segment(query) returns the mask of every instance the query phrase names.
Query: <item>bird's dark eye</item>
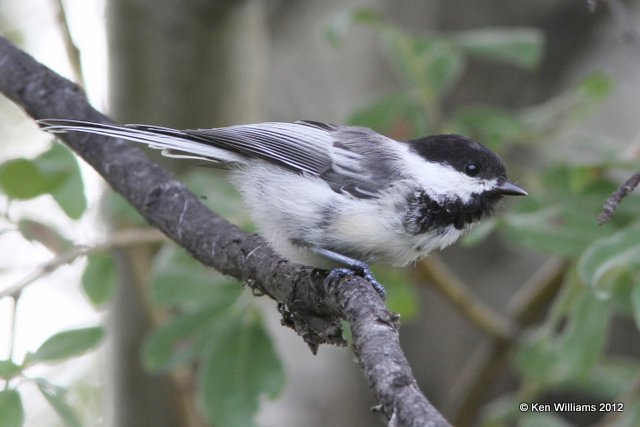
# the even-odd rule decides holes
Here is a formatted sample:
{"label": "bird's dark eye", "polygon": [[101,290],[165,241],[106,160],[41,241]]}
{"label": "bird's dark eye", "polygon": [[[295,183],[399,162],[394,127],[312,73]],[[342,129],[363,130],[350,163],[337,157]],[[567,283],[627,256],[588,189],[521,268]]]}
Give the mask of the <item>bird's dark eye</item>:
{"label": "bird's dark eye", "polygon": [[477,163],[471,162],[470,162],[465,165],[464,169],[464,173],[469,176],[473,177],[477,176],[480,172],[480,167]]}

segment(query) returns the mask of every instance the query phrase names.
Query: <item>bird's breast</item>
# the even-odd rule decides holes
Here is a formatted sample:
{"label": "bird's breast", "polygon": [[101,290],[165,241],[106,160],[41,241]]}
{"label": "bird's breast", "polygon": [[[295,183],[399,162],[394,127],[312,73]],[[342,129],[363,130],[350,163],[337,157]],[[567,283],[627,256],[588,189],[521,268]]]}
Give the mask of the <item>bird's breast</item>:
{"label": "bird's breast", "polygon": [[403,224],[408,233],[418,235],[451,227],[463,231],[471,224],[491,214],[498,199],[490,195],[474,195],[466,202],[453,198],[443,198],[437,199],[428,195],[425,191],[416,192],[407,199],[406,210],[403,217]]}

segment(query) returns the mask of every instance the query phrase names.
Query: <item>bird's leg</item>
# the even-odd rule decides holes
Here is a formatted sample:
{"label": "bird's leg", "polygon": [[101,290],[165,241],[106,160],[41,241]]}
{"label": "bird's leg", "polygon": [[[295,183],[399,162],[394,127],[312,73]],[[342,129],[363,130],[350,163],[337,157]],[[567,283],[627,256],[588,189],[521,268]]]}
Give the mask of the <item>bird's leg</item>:
{"label": "bird's leg", "polygon": [[353,274],[355,272],[371,283],[372,287],[376,290],[383,300],[386,298],[386,292],[382,284],[377,281],[371,271],[369,265],[360,260],[354,259],[349,257],[325,248],[315,247],[308,247],[315,253],[321,255],[331,260],[347,266],[349,268],[334,268],[329,274],[330,277],[337,279]]}

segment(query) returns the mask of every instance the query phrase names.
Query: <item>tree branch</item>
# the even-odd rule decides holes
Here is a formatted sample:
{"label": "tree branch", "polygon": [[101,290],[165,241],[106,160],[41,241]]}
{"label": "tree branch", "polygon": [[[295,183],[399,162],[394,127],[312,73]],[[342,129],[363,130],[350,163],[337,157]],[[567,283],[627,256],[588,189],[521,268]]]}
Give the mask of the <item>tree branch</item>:
{"label": "tree branch", "polygon": [[469,425],[489,393],[489,386],[496,383],[498,377],[504,374],[505,359],[520,337],[520,331],[533,322],[541,311],[545,309],[556,294],[562,283],[568,264],[565,259],[549,258],[520,288],[512,297],[507,304],[506,308],[509,318],[518,330],[506,340],[493,337],[479,345],[470,356],[469,361],[457,381],[453,383],[450,392],[450,397],[447,402],[448,412],[453,414],[455,425]]}
{"label": "tree branch", "polygon": [[598,225],[602,225],[609,221],[617,208],[624,198],[636,188],[640,182],[640,172],[636,172],[621,185],[606,201],[601,212],[598,217],[597,221]]}
{"label": "tree branch", "polygon": [[165,237],[154,229],[132,229],[118,232],[105,242],[92,246],[77,245],[46,262],[38,266],[33,272],[14,284],[0,290],[0,299],[6,297],[17,298],[25,288],[37,280],[53,272],[62,266],[71,263],[80,257],[89,255],[105,250],[163,241]]}
{"label": "tree branch", "polygon": [[[134,144],[90,134],[70,133],[61,136],[65,143],[89,164],[148,221],[203,263],[244,282],[257,292],[266,294],[277,301],[286,325],[292,327],[314,350],[322,343],[343,344],[340,319],[346,319],[351,325],[354,349],[365,376],[390,424],[396,426],[445,426],[449,425],[421,393],[399,344],[397,316],[389,312],[380,298],[367,281],[359,277],[351,277],[335,282],[325,281],[326,273],[291,263],[278,257],[261,237],[246,233],[212,212],[166,170],[150,160]],[[61,118],[111,123],[110,119],[92,108],[78,87],[45,67],[4,39],[0,37],[0,91],[20,106],[34,119]]]}
{"label": "tree branch", "polygon": [[507,340],[511,339],[516,329],[510,320],[482,302],[469,288],[444,262],[440,256],[432,255],[418,263],[416,269],[421,276],[430,280],[430,284],[447,299],[469,320],[484,333],[497,340]]}

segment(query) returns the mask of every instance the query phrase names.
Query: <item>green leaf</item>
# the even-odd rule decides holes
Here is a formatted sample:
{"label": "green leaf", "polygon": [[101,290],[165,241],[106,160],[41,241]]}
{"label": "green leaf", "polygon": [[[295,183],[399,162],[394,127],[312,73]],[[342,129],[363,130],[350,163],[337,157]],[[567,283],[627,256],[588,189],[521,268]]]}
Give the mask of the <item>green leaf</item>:
{"label": "green leaf", "polygon": [[142,349],[142,358],[144,366],[151,371],[168,371],[179,365],[187,363],[201,356],[209,344],[229,322],[228,317],[233,317],[233,313],[229,313],[229,308],[232,304],[233,300],[223,298],[219,300],[200,307],[195,310],[176,317],[154,330],[144,341]]}
{"label": "green leaf", "polygon": [[165,305],[179,305],[193,307],[204,305],[210,306],[214,302],[221,301],[226,304],[238,298],[243,289],[235,282],[196,261],[183,249],[172,246],[165,246],[159,253],[155,260],[151,284],[151,298],[155,303]]}
{"label": "green leaf", "polygon": [[517,350],[515,354],[514,363],[520,373],[528,385],[533,388],[543,385],[555,384],[557,380],[561,379],[556,371],[558,365],[561,357],[558,353],[551,338],[547,335],[538,330],[535,334],[525,335],[518,346]]}
{"label": "green leaf", "polygon": [[71,427],[82,427],[82,423],[73,409],[66,401],[66,394],[67,390],[61,387],[54,385],[43,379],[38,379],[36,382],[41,393],[63,421],[66,426]]}
{"label": "green leaf", "polygon": [[577,257],[595,240],[610,234],[613,229],[612,225],[598,226],[595,220],[602,207],[603,202],[615,188],[615,184],[605,177],[600,168],[592,166],[563,164],[547,167],[543,174],[539,174],[527,183],[528,197],[518,199],[516,207],[500,218],[499,225],[506,228],[507,234],[513,241],[546,253]]}
{"label": "green leaf", "polygon": [[69,249],[74,245],[71,241],[67,239],[57,230],[52,226],[37,220],[27,219],[21,219],[18,223],[18,229],[24,238],[30,241],[35,241],[40,243],[55,254],[59,254],[64,251]]}
{"label": "green leaf", "polygon": [[10,389],[0,390],[0,427],[21,427],[24,423],[24,411],[20,395],[17,391]]}
{"label": "green leaf", "polygon": [[21,158],[10,160],[0,165],[0,188],[9,198],[21,200],[31,199],[44,194],[50,194],[67,215],[73,219],[79,218],[86,208],[87,204],[79,168],[74,156],[61,143],[54,143],[48,150],[32,160]]}
{"label": "green leaf", "polygon": [[461,76],[464,68],[464,58],[457,46],[443,39],[414,37],[397,31],[387,31],[385,34],[389,52],[393,63],[407,82],[410,88],[416,88],[427,109],[444,95],[449,92]]}
{"label": "green leaf", "polygon": [[[613,304],[609,301],[598,299],[595,293],[581,285],[572,275],[566,283],[551,309],[550,316],[545,326],[522,340],[517,350],[515,363],[524,378],[524,382],[528,390],[542,390],[585,383],[594,378],[593,373],[602,354],[606,341]],[[564,319],[564,325],[559,325],[554,319]],[[560,333],[555,332],[562,326]]]}
{"label": "green leaf", "polygon": [[571,308],[568,323],[558,342],[558,351],[562,356],[560,360],[560,366],[561,376],[565,378],[586,377],[601,355],[606,341],[611,310],[611,303],[600,299],[592,292],[585,290]]}
{"label": "green leaf", "polygon": [[[584,249],[593,239],[604,233],[596,229],[592,218],[585,218],[582,212],[576,212],[575,206],[572,211],[564,206],[551,205],[532,212],[511,212],[503,216],[500,225],[506,225],[507,234],[516,242],[543,252],[557,255],[576,256],[581,253]],[[590,225],[595,230],[590,230]]]}
{"label": "green leaf", "polygon": [[352,10],[348,10],[339,14],[326,26],[324,36],[334,48],[341,47],[347,32],[354,23],[362,23],[373,27],[377,27],[385,23],[382,16],[373,10],[368,8],[359,8]]}
{"label": "green leaf", "polygon": [[260,396],[265,395],[273,399],[281,391],[284,381],[283,367],[261,322],[257,316],[248,323],[239,321],[227,327],[220,336],[213,340],[211,349],[200,378],[200,394],[208,417],[213,423],[227,427],[247,427],[255,425],[253,418],[259,406]]}
{"label": "green leaf", "polygon": [[64,172],[51,174],[47,174],[40,170],[40,169],[34,161],[21,158],[10,160],[0,165],[0,188],[10,199],[26,200],[34,198],[43,194],[49,193],[66,179]]}
{"label": "green leaf", "polygon": [[420,104],[411,96],[402,92],[397,92],[376,98],[371,102],[355,111],[348,119],[349,124],[367,127],[389,136],[399,139],[409,139],[428,133],[428,125],[425,119],[425,115]]}
{"label": "green leaf", "polygon": [[170,306],[178,305],[183,313],[157,328],[145,341],[143,349],[143,360],[146,367],[152,370],[167,370],[198,357],[216,334],[218,329],[226,326],[227,318],[236,316],[234,304],[243,293],[243,289],[238,284],[195,261],[190,255],[183,250],[174,246],[164,246],[155,259],[151,285],[151,297],[155,303]]}
{"label": "green leaf", "polygon": [[628,316],[633,317],[634,313],[633,300],[633,294],[635,290],[635,286],[640,280],[639,270],[635,268],[627,270],[623,270],[616,274],[607,275],[607,277],[604,281],[602,286],[596,289],[596,293],[603,298],[610,298],[614,304],[616,304],[618,314],[622,316]]}
{"label": "green leaf", "polygon": [[633,228],[626,228],[612,235],[597,240],[590,245],[578,261],[578,270],[580,278],[583,282],[600,291],[609,292],[603,285],[612,281],[606,280],[608,275],[618,275],[623,271],[637,267],[640,263],[640,228],[635,227]]}
{"label": "green leaf", "polygon": [[89,256],[87,265],[82,275],[81,281],[83,289],[90,301],[94,306],[98,307],[106,303],[112,297],[116,284],[116,275],[115,266],[111,255],[104,253],[97,253]]}
{"label": "green leaf", "polygon": [[601,101],[608,96],[613,88],[613,81],[609,76],[601,72],[593,72],[582,80],[577,88],[577,94],[583,98],[585,102],[596,103]]}
{"label": "green leaf", "polygon": [[412,285],[408,280],[406,281],[393,282],[386,288],[389,290],[387,302],[387,305],[390,310],[401,315],[403,322],[415,320],[418,316],[421,307],[419,295],[416,286]]}
{"label": "green leaf", "polygon": [[529,70],[533,69],[539,65],[543,54],[544,46],[544,35],[542,31],[534,28],[484,28],[462,32],[452,37],[468,54],[492,60],[504,62]]}
{"label": "green leaf", "polygon": [[381,14],[374,10],[366,7],[357,8],[350,12],[351,20],[355,23],[359,23],[373,26],[377,26],[385,23],[385,20]]}
{"label": "green leaf", "polygon": [[29,359],[29,362],[42,362],[59,361],[80,355],[90,350],[98,345],[104,336],[104,330],[100,327],[90,327],[86,328],[63,331],[47,339]]}
{"label": "green leaf", "polygon": [[512,112],[498,108],[489,106],[474,106],[462,108],[456,112],[449,120],[445,127],[448,132],[471,136],[480,141],[485,145],[494,150],[499,150],[503,149],[505,145],[520,141],[524,135],[526,130],[522,122],[517,115]]}
{"label": "green leaf", "polygon": [[586,378],[577,378],[569,383],[568,387],[598,398],[602,401],[613,401],[632,387],[636,378],[640,377],[640,365],[636,359],[617,356],[611,356],[607,354],[607,358],[602,358],[590,371]]}
{"label": "green leaf", "polygon": [[395,268],[388,268],[374,268],[374,276],[386,287],[388,296],[386,302],[388,307],[391,311],[399,313],[404,321],[410,321],[416,318],[420,309],[420,300],[416,286],[410,279],[407,269]]}
{"label": "green leaf", "polygon": [[218,318],[219,313],[211,312],[208,308],[179,316],[156,328],[144,341],[142,349],[142,359],[144,367],[151,371],[168,371],[181,364],[189,362],[199,355],[193,344],[193,337],[198,330],[204,329],[207,324]]}
{"label": "green leaf", "polygon": [[3,380],[8,380],[14,377],[22,372],[22,367],[16,364],[11,360],[0,360],[0,378],[5,379]]}
{"label": "green leaf", "polygon": [[54,143],[49,150],[38,156],[34,161],[38,168],[48,176],[56,176],[60,174],[65,177],[59,184],[52,188],[51,195],[69,218],[76,219],[80,218],[86,209],[87,205],[87,201],[84,191],[84,185],[78,164],[76,158],[67,147],[60,143]]}

